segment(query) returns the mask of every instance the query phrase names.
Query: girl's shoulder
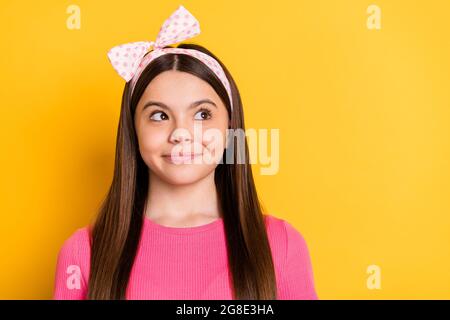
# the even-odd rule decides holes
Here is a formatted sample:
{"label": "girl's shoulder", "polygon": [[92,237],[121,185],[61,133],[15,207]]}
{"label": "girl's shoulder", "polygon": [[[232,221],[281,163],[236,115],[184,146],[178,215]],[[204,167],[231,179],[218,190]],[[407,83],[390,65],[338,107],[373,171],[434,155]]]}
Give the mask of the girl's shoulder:
{"label": "girl's shoulder", "polygon": [[282,266],[286,264],[291,257],[300,254],[304,256],[309,254],[306,240],[301,232],[289,222],[284,219],[278,217],[271,214],[264,214],[269,241],[274,257]]}
{"label": "girl's shoulder", "polygon": [[303,236],[299,230],[287,221],[271,214],[265,214],[264,217],[266,222],[266,226],[269,237],[272,237],[274,241],[280,241],[286,243],[290,241],[299,241],[301,237],[304,240]]}
{"label": "girl's shoulder", "polygon": [[66,266],[69,265],[73,265],[80,266],[82,270],[86,270],[89,265],[90,255],[90,226],[84,226],[73,231],[70,235],[62,244],[59,250],[58,255],[58,264]]}
{"label": "girl's shoulder", "polygon": [[59,250],[57,257],[53,297],[58,300],[73,299],[85,299],[87,290],[87,285],[89,277],[90,261],[90,250],[89,227],[85,226],[77,229],[63,242]]}
{"label": "girl's shoulder", "polygon": [[319,299],[315,287],[314,275],[310,253],[307,243],[301,232],[290,223],[283,219],[270,215],[266,215],[267,232],[274,262],[277,273],[280,299]]}
{"label": "girl's shoulder", "polygon": [[89,236],[89,226],[86,226],[79,228],[72,232],[68,238],[64,241],[61,247],[61,250],[72,250],[70,251],[77,250],[83,250],[83,248],[87,249],[90,245]]}

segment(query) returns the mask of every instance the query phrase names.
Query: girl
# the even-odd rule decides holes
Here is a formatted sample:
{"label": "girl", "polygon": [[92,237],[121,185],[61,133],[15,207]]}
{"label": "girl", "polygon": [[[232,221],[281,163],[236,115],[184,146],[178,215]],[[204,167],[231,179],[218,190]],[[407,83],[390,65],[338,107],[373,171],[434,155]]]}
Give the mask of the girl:
{"label": "girl", "polygon": [[[198,21],[181,5],[164,24],[155,42],[138,42],[113,48],[108,55],[114,68],[127,82],[124,89],[117,136],[114,174],[110,188],[93,225],[78,229],[65,241],[58,255],[55,280],[54,299],[318,299],[314,286],[312,267],[306,243],[301,234],[289,223],[279,218],[263,213],[253,180],[247,145],[243,146],[244,162],[237,161],[239,148],[230,148],[227,129],[245,129],[241,97],[232,76],[217,57],[200,45],[182,44],[175,48],[167,45],[189,38],[199,33]],[[217,140],[209,139],[206,133],[209,129],[219,133]],[[154,47],[153,51],[145,52],[150,45]],[[232,150],[231,157],[225,156],[228,150]],[[205,161],[208,157],[219,161]],[[200,134],[194,134],[200,126]]]}

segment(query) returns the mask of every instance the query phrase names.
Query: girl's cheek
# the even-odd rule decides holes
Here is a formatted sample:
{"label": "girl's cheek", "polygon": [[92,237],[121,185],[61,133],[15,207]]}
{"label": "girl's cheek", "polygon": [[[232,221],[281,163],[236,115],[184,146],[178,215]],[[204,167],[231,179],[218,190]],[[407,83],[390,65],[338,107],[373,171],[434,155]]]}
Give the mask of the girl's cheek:
{"label": "girl's cheek", "polygon": [[145,151],[145,152],[149,152],[151,153],[156,152],[160,153],[164,151],[164,147],[167,140],[167,136],[164,131],[160,130],[153,130],[148,128],[144,130],[141,133],[140,139],[141,143],[140,143]]}
{"label": "girl's cheek", "polygon": [[209,130],[205,130],[203,133],[203,137],[202,144],[210,151],[208,152],[217,153],[221,153],[225,147],[226,137],[225,138],[226,133],[223,129],[215,127],[216,128],[210,128]]}

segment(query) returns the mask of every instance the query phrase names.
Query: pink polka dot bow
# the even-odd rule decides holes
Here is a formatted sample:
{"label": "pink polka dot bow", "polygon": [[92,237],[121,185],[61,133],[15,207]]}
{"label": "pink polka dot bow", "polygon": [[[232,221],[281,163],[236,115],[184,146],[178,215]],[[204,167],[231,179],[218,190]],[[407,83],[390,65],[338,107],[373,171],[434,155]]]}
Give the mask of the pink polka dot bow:
{"label": "pink polka dot bow", "polygon": [[[142,72],[148,64],[159,56],[170,53],[186,54],[194,57],[200,60],[210,68],[221,81],[228,93],[232,108],[232,98],[230,86],[227,78],[220,64],[212,57],[204,53],[194,49],[170,48],[164,48],[162,47],[178,43],[193,37],[200,33],[199,23],[191,13],[181,5],[180,5],[164,23],[160,29],[155,41],[141,41],[118,45],[109,50],[108,57],[115,71],[127,82],[131,80],[131,89],[133,89],[136,82]],[[154,50],[145,55],[152,46]]]}

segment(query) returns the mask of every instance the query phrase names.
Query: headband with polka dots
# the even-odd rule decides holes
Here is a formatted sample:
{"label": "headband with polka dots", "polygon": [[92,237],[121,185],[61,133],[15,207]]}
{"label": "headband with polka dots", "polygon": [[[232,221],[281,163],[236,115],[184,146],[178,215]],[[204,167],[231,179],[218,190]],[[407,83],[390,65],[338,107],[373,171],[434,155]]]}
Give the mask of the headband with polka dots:
{"label": "headband with polka dots", "polygon": [[[116,46],[109,50],[108,57],[113,67],[120,76],[128,82],[131,80],[131,92],[140,75],[147,65],[156,58],[162,55],[170,53],[186,54],[194,57],[200,60],[210,68],[215,73],[222,83],[227,91],[230,101],[231,108],[233,108],[232,101],[232,96],[229,82],[220,64],[212,57],[200,51],[194,49],[172,48],[164,48],[164,46],[171,45],[193,37],[200,33],[199,23],[194,16],[181,5],[180,5],[176,11],[165,21],[161,28],[155,41],[148,42],[142,41],[129,43]],[[145,55],[150,47],[154,47],[152,51]]]}

